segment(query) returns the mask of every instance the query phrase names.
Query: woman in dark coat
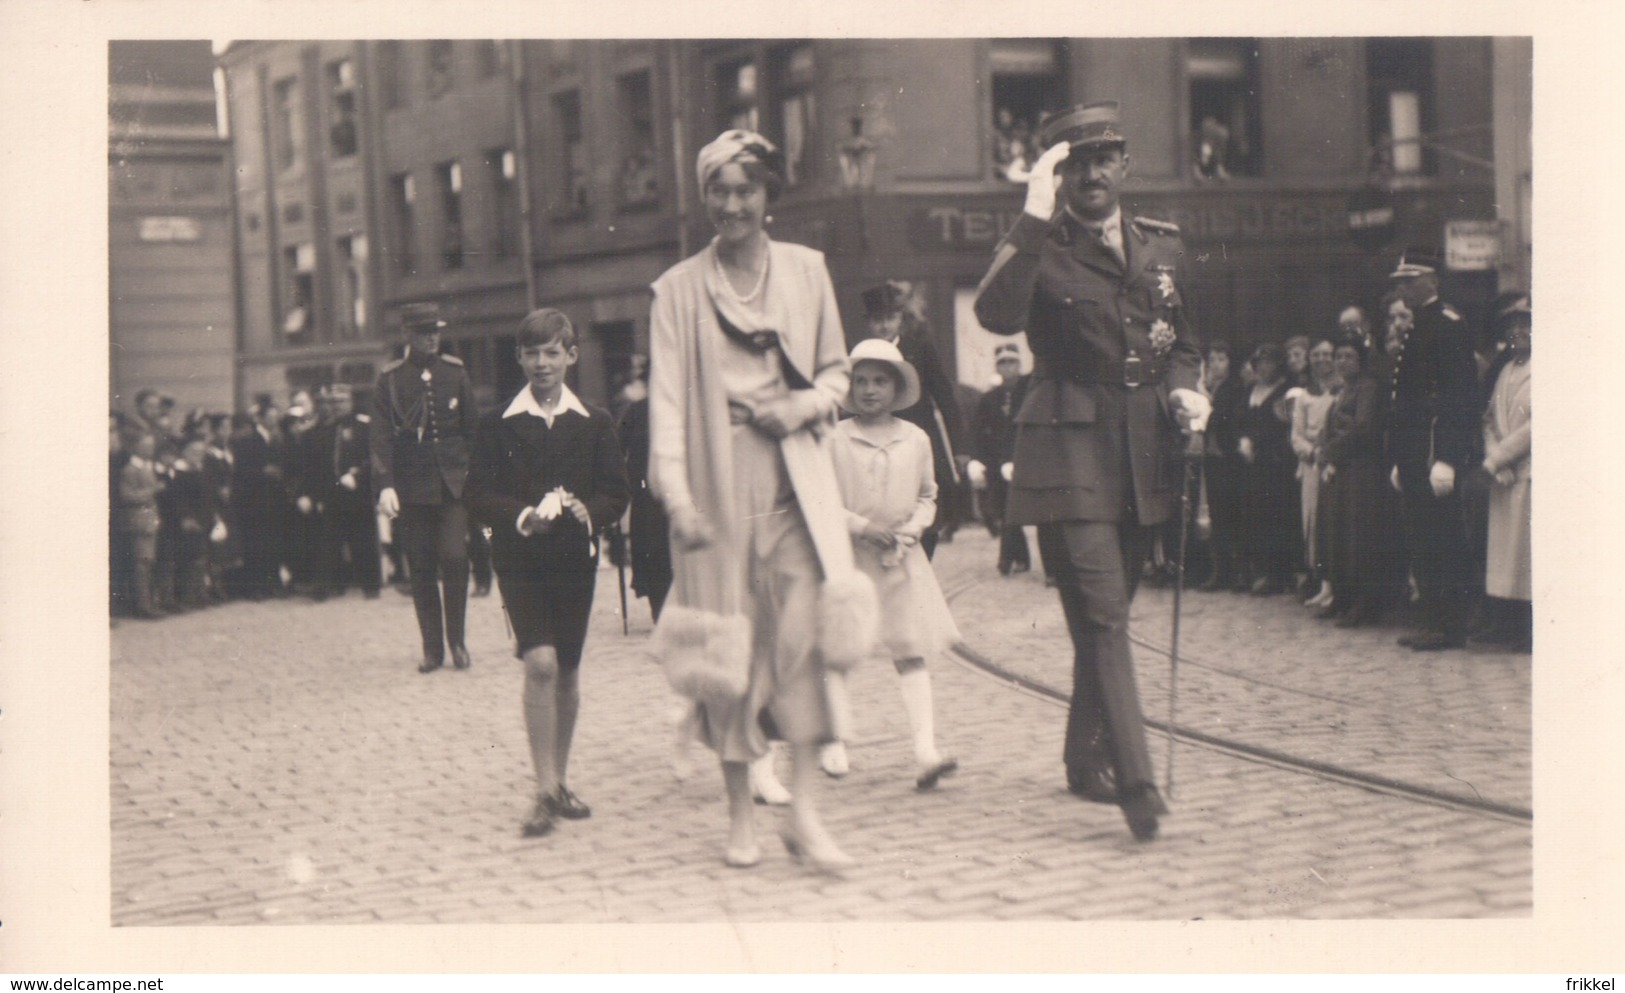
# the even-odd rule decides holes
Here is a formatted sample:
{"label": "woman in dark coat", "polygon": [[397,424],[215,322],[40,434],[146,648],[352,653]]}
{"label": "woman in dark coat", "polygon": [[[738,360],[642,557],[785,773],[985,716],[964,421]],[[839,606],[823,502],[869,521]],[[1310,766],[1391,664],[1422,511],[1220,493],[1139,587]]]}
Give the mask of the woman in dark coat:
{"label": "woman in dark coat", "polygon": [[631,586],[636,596],[648,598],[653,618],[657,621],[673,578],[668,531],[669,525],[664,509],[648,488],[647,479],[650,443],[649,434],[649,402],[646,396],[631,403],[621,417],[619,432],[624,452],[631,497],[628,531],[630,548]]}
{"label": "woman in dark coat", "polygon": [[1398,503],[1388,481],[1384,449],[1385,391],[1379,378],[1367,368],[1369,359],[1363,336],[1350,336],[1339,341],[1334,354],[1335,369],[1345,383],[1328,414],[1323,445],[1326,465],[1322,471],[1324,515],[1321,520],[1333,599],[1317,616],[1335,620],[1339,627],[1354,627],[1374,621],[1398,581]]}
{"label": "woman in dark coat", "polygon": [[1290,423],[1280,415],[1289,385],[1282,347],[1268,344],[1259,346],[1252,355],[1257,378],[1241,411],[1238,428],[1238,450],[1244,463],[1244,491],[1250,527],[1245,549],[1252,563],[1254,580],[1250,591],[1256,595],[1274,595],[1287,591],[1295,564],[1294,541],[1299,527],[1298,486],[1294,476],[1297,460],[1290,443]]}

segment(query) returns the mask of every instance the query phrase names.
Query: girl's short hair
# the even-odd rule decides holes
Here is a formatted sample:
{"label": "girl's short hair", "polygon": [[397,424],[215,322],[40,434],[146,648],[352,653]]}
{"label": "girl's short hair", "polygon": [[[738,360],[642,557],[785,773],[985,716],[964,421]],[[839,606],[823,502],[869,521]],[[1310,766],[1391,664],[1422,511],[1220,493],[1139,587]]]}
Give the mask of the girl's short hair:
{"label": "girl's short hair", "polygon": [[544,345],[557,341],[566,349],[577,348],[577,336],[572,322],[563,312],[553,308],[542,308],[531,312],[522,321],[516,335],[516,347],[520,349]]}

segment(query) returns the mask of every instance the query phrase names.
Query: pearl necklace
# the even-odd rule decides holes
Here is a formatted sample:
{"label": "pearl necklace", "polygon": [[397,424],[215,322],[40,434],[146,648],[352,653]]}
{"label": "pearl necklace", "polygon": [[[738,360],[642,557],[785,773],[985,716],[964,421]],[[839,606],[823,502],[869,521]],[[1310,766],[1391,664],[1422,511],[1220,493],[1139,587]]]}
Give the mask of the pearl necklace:
{"label": "pearl necklace", "polygon": [[771,255],[764,255],[763,265],[752,290],[747,294],[742,296],[735,290],[731,281],[724,270],[720,257],[720,253],[713,248],[712,261],[720,281],[726,293],[740,304],[750,304],[764,289]]}

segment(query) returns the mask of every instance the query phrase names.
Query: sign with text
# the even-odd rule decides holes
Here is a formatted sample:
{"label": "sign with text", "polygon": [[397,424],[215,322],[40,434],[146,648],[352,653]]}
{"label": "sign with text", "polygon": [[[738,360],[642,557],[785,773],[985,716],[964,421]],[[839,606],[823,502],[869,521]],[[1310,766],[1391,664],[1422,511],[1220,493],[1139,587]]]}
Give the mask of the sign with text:
{"label": "sign with text", "polygon": [[1495,269],[1500,262],[1502,247],[1502,227],[1499,221],[1472,220],[1468,221],[1447,221],[1445,227],[1445,266],[1452,271],[1482,271]]}
{"label": "sign with text", "polygon": [[190,242],[199,241],[202,236],[201,226],[197,219],[184,216],[150,216],[140,218],[139,237],[142,242]]}

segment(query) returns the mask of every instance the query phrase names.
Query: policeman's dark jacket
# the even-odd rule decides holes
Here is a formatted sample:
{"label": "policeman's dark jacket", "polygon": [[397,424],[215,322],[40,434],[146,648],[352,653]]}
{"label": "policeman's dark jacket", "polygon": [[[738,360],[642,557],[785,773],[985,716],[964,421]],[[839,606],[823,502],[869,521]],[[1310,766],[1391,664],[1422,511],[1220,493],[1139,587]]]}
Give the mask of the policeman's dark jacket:
{"label": "policeman's dark jacket", "polygon": [[1070,520],[1121,521],[1130,506],[1141,524],[1159,524],[1173,515],[1183,474],[1181,436],[1170,409],[1170,390],[1197,388],[1201,360],[1180,293],[1180,270],[1187,256],[1176,225],[1131,215],[1125,208],[1121,220],[1125,262],[1121,262],[1080,220],[1064,210],[1050,223],[1023,213],[997,251],[993,265],[980,286],[974,310],[984,328],[1007,335],[1025,330],[1034,359],[1031,388],[1017,418],[1014,474],[1007,512],[1011,524],[1037,524]]}
{"label": "policeman's dark jacket", "polygon": [[319,424],[310,430],[305,440],[300,492],[321,504],[350,493],[339,485],[339,479],[348,473],[355,472],[358,499],[367,500],[370,493],[371,461],[368,450],[372,419],[367,414],[351,413],[334,420]]}
{"label": "policeman's dark jacket", "polygon": [[1388,425],[1388,460],[1405,475],[1427,474],[1432,461],[1442,461],[1462,473],[1476,462],[1474,455],[1479,429],[1479,389],[1471,336],[1462,317],[1448,304],[1436,299],[1415,309],[1413,329],[1406,335],[1394,371]]}
{"label": "policeman's dark jacket", "polygon": [[[509,568],[542,566],[555,571],[589,572],[598,566],[594,550],[596,536],[619,520],[631,497],[620,443],[608,411],[583,402],[588,417],[571,410],[558,411],[550,428],[543,418],[526,414],[507,416],[499,408],[481,422],[469,484],[468,505],[476,518],[491,528],[493,562],[499,573]],[[560,516],[552,528],[525,537],[516,528],[522,510],[536,506],[557,486],[575,495],[587,507],[593,530],[592,536],[568,511]]]}
{"label": "policeman's dark jacket", "polygon": [[1012,460],[1015,440],[1015,417],[1022,407],[1031,384],[1031,377],[1023,374],[1010,383],[1000,383],[979,398],[975,417],[973,457],[982,462],[990,474],[996,474],[1003,463]]}
{"label": "policeman's dark jacket", "polygon": [[441,503],[443,488],[460,499],[466,481],[478,415],[471,381],[460,359],[440,354],[425,356],[409,349],[407,355],[384,366],[376,386],[370,429],[373,483],[378,491],[393,487],[402,504],[432,505]]}

